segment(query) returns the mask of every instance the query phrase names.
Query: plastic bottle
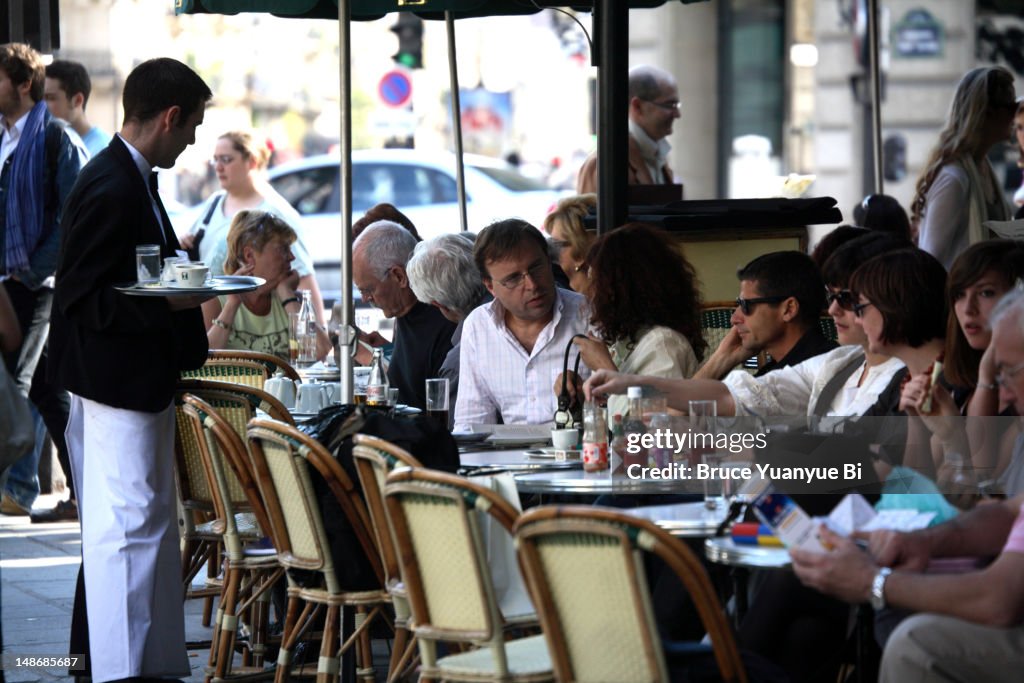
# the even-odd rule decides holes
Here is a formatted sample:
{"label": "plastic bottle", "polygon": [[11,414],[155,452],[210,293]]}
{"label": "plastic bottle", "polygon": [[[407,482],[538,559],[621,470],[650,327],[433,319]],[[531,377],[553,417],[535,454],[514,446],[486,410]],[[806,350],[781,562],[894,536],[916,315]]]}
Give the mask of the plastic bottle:
{"label": "plastic bottle", "polygon": [[605,415],[607,410],[593,401],[588,401],[584,403],[583,414],[583,467],[585,471],[592,472],[607,469],[609,465],[608,456],[608,433]]}
{"label": "plastic bottle", "polygon": [[628,387],[627,394],[629,401],[629,414],[623,425],[626,442],[626,448],[624,458],[624,465],[628,475],[630,466],[635,465],[642,467],[647,467],[649,463],[649,455],[648,450],[643,444],[643,438],[647,433],[647,428],[643,420],[642,386]]}
{"label": "plastic bottle", "polygon": [[387,407],[387,396],[389,385],[388,379],[384,368],[381,348],[375,348],[373,354],[367,386],[366,392],[367,398],[366,402],[368,406]]}
{"label": "plastic bottle", "polygon": [[311,293],[307,290],[301,290],[302,301],[296,325],[297,355],[297,365],[302,368],[308,367],[316,362],[317,324],[311,301]]}

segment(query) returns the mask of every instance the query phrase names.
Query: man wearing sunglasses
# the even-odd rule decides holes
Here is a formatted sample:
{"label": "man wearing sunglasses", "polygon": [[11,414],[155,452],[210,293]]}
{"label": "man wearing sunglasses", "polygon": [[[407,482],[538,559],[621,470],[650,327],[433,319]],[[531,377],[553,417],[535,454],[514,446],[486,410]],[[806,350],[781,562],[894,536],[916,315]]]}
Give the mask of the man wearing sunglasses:
{"label": "man wearing sunglasses", "polygon": [[[672,132],[673,124],[680,116],[680,101],[675,78],[668,72],[654,66],[637,66],[630,70],[628,79],[629,106],[628,111],[629,121],[627,185],[670,184],[674,183],[674,174],[666,161],[671,147],[666,139]],[[597,154],[592,154],[584,163],[580,170],[577,181],[578,194],[597,192]]]}
{"label": "man wearing sunglasses", "polygon": [[825,307],[823,296],[824,286],[818,269],[807,255],[794,251],[779,251],[758,257],[739,270],[740,292],[731,320],[733,327],[696,376],[705,379],[722,379],[741,362],[764,351],[771,359],[758,370],[757,377],[777,369],[792,365],[835,348],[836,344],[822,335],[819,319]]}
{"label": "man wearing sunglasses", "polygon": [[[552,420],[556,407],[556,398],[551,388],[562,370],[564,350],[575,334],[584,334],[587,329],[587,308],[584,296],[555,286],[547,242],[538,229],[520,219],[507,219],[488,226],[477,237],[474,248],[474,259],[484,285],[495,299],[471,312],[464,322],[462,335],[458,397],[455,409],[455,430],[464,430],[473,424],[538,424]],[[581,374],[585,379],[590,373],[581,365]]]}

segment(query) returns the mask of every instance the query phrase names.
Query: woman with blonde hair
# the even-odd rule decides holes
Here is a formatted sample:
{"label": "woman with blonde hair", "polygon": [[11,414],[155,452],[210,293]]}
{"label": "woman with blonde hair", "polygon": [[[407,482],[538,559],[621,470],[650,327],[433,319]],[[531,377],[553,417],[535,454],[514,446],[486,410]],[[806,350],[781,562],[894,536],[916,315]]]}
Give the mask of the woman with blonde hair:
{"label": "woman with blonde hair", "polygon": [[548,233],[557,252],[557,262],[569,279],[570,288],[585,295],[588,285],[586,256],[596,237],[587,232],[583,224],[584,218],[596,207],[597,201],[596,194],[582,194],[564,198],[559,201],[553,211],[547,215],[544,221],[544,230]]}
{"label": "woman with blonde hair", "polygon": [[[227,237],[227,255],[224,267],[225,274],[257,276],[267,281],[254,291],[217,297],[202,304],[210,348],[244,349],[273,354],[285,360],[289,359],[289,313],[298,313],[302,300],[295,294],[300,275],[292,268],[293,254],[291,248],[297,238],[294,230],[278,216],[262,210],[241,210],[234,216]],[[317,358],[322,359],[332,348],[325,330],[320,326],[317,336]]]}
{"label": "woman with blonde hair", "polygon": [[990,232],[982,223],[991,220],[1003,221],[1010,218],[1010,211],[994,172],[986,157],[992,147],[1008,139],[1013,118],[1017,110],[1013,75],[1002,66],[974,68],[962,78],[956,89],[945,126],[918,182],[911,208],[911,223],[918,228],[919,246],[936,257],[948,271],[956,257],[970,245],[990,237]]}
{"label": "woman with blonde hair", "polygon": [[227,236],[234,216],[241,210],[258,210],[273,213],[290,226],[297,236],[291,245],[300,279],[298,288],[310,291],[317,320],[322,326],[325,322],[322,297],[315,276],[312,258],[301,237],[301,219],[298,212],[262,177],[270,158],[270,151],[265,143],[248,131],[229,131],[219,137],[211,161],[222,190],[215,193],[203,204],[197,221],[180,241],[183,248],[208,265],[212,275],[228,273],[225,264],[228,254]]}

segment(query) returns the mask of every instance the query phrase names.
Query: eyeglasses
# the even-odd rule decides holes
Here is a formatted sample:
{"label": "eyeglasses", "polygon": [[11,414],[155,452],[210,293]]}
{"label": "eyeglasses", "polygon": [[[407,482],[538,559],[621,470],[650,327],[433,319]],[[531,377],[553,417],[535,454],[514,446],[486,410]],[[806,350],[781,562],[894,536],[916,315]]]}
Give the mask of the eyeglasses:
{"label": "eyeglasses", "polygon": [[995,378],[995,383],[999,386],[1006,387],[1009,382],[1012,381],[1013,377],[1024,369],[1024,362],[1023,362],[1008,368],[1001,368]]}
{"label": "eyeglasses", "polygon": [[394,267],[387,269],[376,285],[366,288],[357,288],[363,301],[369,300],[373,298],[378,287],[383,281],[389,277]]}
{"label": "eyeglasses", "polygon": [[218,163],[226,166],[230,164],[235,161],[238,157],[234,155],[214,155],[210,160],[211,166],[216,166]]}
{"label": "eyeglasses", "polygon": [[856,317],[860,318],[863,317],[865,309],[870,306],[873,306],[874,304],[870,302],[863,302],[859,303],[853,304],[852,309]]}
{"label": "eyeglasses", "polygon": [[762,303],[779,303],[790,297],[786,295],[751,298],[747,299],[739,297],[735,300],[736,306],[741,309],[743,315],[750,315],[754,305]]}
{"label": "eyeglasses", "polygon": [[849,290],[844,290],[835,291],[826,291],[826,296],[827,306],[830,306],[834,302],[842,309],[853,312],[855,304],[853,293]]}
{"label": "eyeglasses", "polygon": [[640,98],[640,99],[666,111],[679,111],[681,107],[681,102],[677,100],[674,100],[666,102],[661,102]]}
{"label": "eyeglasses", "polygon": [[537,283],[538,279],[550,266],[545,262],[538,262],[529,267],[527,271],[516,273],[508,276],[497,282],[508,290],[516,290],[524,281],[528,274],[532,282]]}

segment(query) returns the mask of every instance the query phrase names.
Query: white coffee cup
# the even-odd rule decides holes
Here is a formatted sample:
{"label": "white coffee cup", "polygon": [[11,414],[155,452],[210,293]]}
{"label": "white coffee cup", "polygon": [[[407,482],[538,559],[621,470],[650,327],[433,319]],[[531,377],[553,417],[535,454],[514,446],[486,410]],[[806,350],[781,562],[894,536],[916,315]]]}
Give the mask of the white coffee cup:
{"label": "white coffee cup", "polygon": [[182,288],[201,288],[205,286],[207,276],[209,272],[209,268],[205,265],[197,263],[189,263],[175,265],[176,282],[176,286]]}
{"label": "white coffee cup", "polygon": [[574,450],[577,445],[579,437],[579,433],[578,429],[573,428],[571,429],[555,429],[551,431],[553,447],[557,450]]}
{"label": "white coffee cup", "polygon": [[319,412],[323,408],[327,406],[329,402],[329,394],[327,389],[321,384],[302,384],[298,388],[296,409],[297,407],[298,412],[309,413]]}

